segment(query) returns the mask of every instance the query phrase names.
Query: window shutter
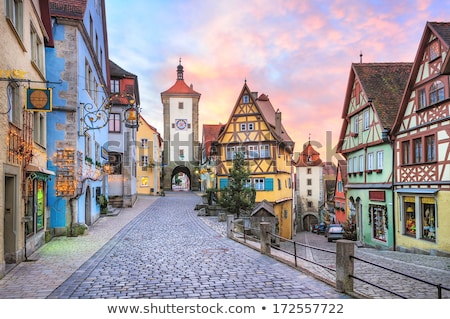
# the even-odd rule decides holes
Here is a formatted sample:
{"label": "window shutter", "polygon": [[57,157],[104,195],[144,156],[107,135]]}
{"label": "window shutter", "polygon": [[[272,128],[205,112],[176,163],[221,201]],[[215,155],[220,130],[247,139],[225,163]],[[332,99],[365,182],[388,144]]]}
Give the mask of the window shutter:
{"label": "window shutter", "polygon": [[227,178],[224,178],[220,179],[220,184],[219,182],[220,189],[224,189],[224,188],[228,187],[228,180]]}
{"label": "window shutter", "polygon": [[273,182],[274,184],[273,178],[265,178],[265,190],[269,191],[273,191]]}

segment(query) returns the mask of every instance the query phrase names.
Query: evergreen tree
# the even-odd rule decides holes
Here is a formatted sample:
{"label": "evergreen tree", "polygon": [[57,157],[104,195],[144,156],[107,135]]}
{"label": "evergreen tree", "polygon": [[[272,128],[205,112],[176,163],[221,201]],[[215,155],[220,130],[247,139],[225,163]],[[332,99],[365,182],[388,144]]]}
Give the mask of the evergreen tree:
{"label": "evergreen tree", "polygon": [[241,210],[247,211],[253,208],[255,201],[256,191],[247,184],[251,173],[248,165],[242,152],[237,152],[233,160],[233,166],[230,170],[230,174],[228,186],[221,192],[220,201],[220,205],[239,218]]}

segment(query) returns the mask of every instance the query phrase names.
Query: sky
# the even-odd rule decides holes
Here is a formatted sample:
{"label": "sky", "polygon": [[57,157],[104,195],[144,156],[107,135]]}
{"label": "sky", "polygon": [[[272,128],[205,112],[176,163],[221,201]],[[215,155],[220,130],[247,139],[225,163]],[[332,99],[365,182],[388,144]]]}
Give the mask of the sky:
{"label": "sky", "polygon": [[163,119],[161,94],[176,82],[176,71],[180,57],[184,70],[184,81],[202,95],[199,104],[200,137],[202,124],[224,124],[228,121],[245,81],[251,91],[267,94],[274,108],[282,111],[282,122],[295,144],[294,152],[301,152],[304,143],[311,141],[323,160],[331,160],[340,134],[345,95],[352,63],[413,62],[427,21],[450,21],[450,0],[359,0],[316,0],[106,0],[106,15],[110,59],[124,69],[138,76],[140,99],[143,117],[163,135]]}

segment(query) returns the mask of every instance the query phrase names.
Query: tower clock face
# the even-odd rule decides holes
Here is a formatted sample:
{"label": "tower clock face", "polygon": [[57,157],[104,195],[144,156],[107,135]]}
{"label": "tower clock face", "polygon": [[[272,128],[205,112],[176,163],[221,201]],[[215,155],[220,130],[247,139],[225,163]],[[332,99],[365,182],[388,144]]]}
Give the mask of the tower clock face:
{"label": "tower clock face", "polygon": [[187,127],[187,120],[183,119],[177,119],[176,121],[176,125],[177,129],[181,130],[185,130]]}

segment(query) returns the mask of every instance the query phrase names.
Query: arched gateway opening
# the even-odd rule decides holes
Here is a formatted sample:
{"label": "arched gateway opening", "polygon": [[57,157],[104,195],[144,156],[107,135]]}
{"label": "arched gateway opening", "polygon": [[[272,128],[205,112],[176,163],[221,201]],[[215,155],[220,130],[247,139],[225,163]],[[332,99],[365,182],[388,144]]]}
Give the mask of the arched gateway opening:
{"label": "arched gateway opening", "polygon": [[187,167],[183,166],[178,166],[173,169],[171,177],[171,189],[175,191],[187,191],[191,190],[191,173],[189,169]]}

